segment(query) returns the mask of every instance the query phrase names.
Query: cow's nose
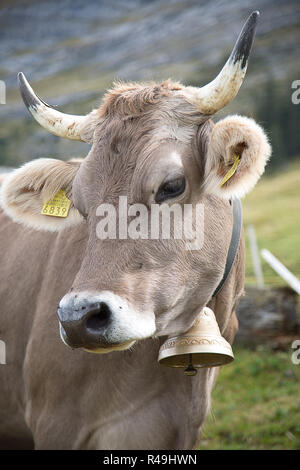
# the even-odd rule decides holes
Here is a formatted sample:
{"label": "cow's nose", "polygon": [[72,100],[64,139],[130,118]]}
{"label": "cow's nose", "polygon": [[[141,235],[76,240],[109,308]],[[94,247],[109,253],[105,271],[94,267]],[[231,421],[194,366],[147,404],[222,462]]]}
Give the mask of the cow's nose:
{"label": "cow's nose", "polygon": [[99,346],[99,342],[108,325],[109,325],[112,314],[110,308],[106,302],[90,302],[87,300],[83,300],[79,303],[75,303],[74,301],[59,307],[57,312],[60,323],[62,327],[61,331],[64,340],[70,347],[80,347],[84,346],[95,347]]}

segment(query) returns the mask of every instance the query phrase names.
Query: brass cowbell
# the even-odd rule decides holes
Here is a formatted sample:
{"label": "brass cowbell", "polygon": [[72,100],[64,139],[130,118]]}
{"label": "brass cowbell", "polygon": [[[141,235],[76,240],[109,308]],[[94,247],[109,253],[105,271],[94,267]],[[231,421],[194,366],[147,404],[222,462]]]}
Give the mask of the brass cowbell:
{"label": "brass cowbell", "polygon": [[234,356],[230,344],[222,337],[213,311],[209,308],[205,307],[196,319],[192,327],[185,333],[179,336],[169,337],[161,347],[159,352],[158,361],[161,365],[178,368],[185,368],[186,375],[195,375],[198,368],[222,366],[234,360]]}

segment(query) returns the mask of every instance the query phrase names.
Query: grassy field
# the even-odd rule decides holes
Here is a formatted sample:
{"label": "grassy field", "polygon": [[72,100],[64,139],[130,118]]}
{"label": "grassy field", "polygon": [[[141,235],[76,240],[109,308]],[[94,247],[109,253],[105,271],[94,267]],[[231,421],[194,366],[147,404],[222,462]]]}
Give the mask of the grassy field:
{"label": "grassy field", "polygon": [[211,413],[204,427],[200,449],[300,449],[300,365],[294,365],[291,360],[292,349],[285,352],[273,352],[267,349],[260,348],[254,352],[243,348],[234,348],[235,362],[222,368],[213,392]]}
{"label": "grassy field", "polygon": [[[278,171],[275,175],[267,177],[263,177],[254,189],[243,201],[243,216],[244,222],[247,254],[246,263],[246,283],[251,284],[255,282],[247,235],[247,225],[252,224],[255,228],[259,249],[265,248],[269,250],[289,269],[300,279],[300,251],[299,247],[300,235],[300,159],[280,172]],[[266,262],[262,261],[265,283],[268,285],[273,285],[282,284],[284,281],[268,266]]]}
{"label": "grassy field", "polygon": [[[234,349],[235,359],[233,363],[222,368],[212,395],[212,411],[205,424],[200,449],[300,449],[300,365],[294,365],[291,361],[292,349],[275,353],[263,345],[254,350],[236,346]],[[255,282],[247,236],[247,224],[253,224],[255,228],[259,249],[267,248],[300,279],[300,160],[272,176],[264,177],[254,190],[243,200],[243,211],[246,240],[247,257],[246,270],[246,283],[251,284]],[[264,276],[266,285],[283,285],[284,281],[262,260]]]}

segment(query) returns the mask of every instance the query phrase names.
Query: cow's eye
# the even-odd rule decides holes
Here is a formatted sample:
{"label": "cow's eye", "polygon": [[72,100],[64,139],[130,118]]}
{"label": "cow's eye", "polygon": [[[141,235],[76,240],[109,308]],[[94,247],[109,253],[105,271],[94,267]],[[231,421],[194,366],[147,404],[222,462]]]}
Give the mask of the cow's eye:
{"label": "cow's eye", "polygon": [[157,192],[155,198],[155,202],[157,203],[161,203],[166,200],[170,198],[173,198],[182,194],[185,190],[186,185],[186,181],[184,176],[181,176],[176,178],[163,183],[162,183]]}

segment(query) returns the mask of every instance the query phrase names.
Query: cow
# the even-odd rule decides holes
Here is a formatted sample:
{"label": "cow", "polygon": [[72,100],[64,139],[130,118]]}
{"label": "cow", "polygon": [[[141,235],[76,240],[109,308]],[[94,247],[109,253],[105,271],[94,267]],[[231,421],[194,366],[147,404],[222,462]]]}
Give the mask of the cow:
{"label": "cow", "polygon": [[[236,115],[226,117],[215,124],[210,118],[235,97],[243,81],[258,19],[258,12],[253,12],[247,20],[228,60],[219,74],[212,82],[200,88],[188,86],[169,80],[162,83],[116,83],[104,97],[101,106],[86,116],[67,115],[49,106],[35,94],[23,74],[19,75],[21,95],[29,111],[42,126],[56,135],[90,143],[90,151],[84,160],[35,159],[7,175],[1,184],[1,299],[0,336],[6,345],[6,364],[1,366],[0,423],[0,443],[2,448],[34,449],[195,449],[199,443],[201,430],[209,411],[211,393],[219,368],[201,368],[195,376],[186,376],[182,370],[165,367],[157,362],[159,348],[170,335],[180,335],[189,329],[205,305],[214,311],[222,335],[232,345],[237,328],[235,309],[244,289],[244,242],[241,236],[233,266],[217,296],[213,295],[223,276],[233,228],[232,202],[252,189],[262,174],[271,151],[267,136],[253,119]],[[103,203],[116,207],[121,196],[127,198],[128,206],[138,204],[150,208],[154,205],[202,205],[204,209],[203,243],[200,249],[187,249],[185,238],[97,237],[99,218],[97,210]],[[43,207],[62,190],[70,203],[67,217],[43,215]],[[238,155],[238,165],[228,174],[232,168],[234,155]]]}

